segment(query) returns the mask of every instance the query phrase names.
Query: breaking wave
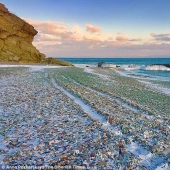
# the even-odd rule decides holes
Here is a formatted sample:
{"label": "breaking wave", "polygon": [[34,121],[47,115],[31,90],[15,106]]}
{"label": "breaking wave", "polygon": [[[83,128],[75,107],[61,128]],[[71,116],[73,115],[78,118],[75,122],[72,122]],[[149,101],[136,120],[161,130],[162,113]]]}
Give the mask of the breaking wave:
{"label": "breaking wave", "polygon": [[170,64],[165,64],[159,65],[161,64],[157,64],[153,65],[122,65],[121,68],[128,71],[133,70],[142,70],[157,71],[170,71]]}
{"label": "breaking wave", "polygon": [[149,70],[160,71],[170,71],[170,65],[166,64],[167,65],[147,65],[145,68],[145,70]]}

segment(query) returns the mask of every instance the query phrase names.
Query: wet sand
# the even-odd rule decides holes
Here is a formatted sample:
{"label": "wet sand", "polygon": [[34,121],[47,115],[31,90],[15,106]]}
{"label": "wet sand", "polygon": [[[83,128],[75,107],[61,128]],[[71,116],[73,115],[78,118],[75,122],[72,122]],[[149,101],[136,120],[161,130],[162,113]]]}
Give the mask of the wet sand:
{"label": "wet sand", "polygon": [[[169,102],[169,97],[162,93],[155,91],[151,88],[140,82],[129,78],[125,78],[110,69],[57,67],[55,68],[39,67],[35,67],[22,69],[10,74],[6,75],[4,70],[4,75],[0,77],[0,96],[1,94],[0,103],[1,127],[0,136],[0,165],[30,165],[45,166],[50,165],[62,168],[72,166],[83,169],[97,169],[101,168],[110,169],[157,169],[168,169],[170,161],[169,157],[170,151],[170,127],[168,114],[168,107],[164,104]],[[151,100],[152,103],[145,102],[146,99]],[[143,95],[139,92],[143,89]],[[157,102],[156,107],[152,104]],[[158,99],[153,97],[158,95]]]}

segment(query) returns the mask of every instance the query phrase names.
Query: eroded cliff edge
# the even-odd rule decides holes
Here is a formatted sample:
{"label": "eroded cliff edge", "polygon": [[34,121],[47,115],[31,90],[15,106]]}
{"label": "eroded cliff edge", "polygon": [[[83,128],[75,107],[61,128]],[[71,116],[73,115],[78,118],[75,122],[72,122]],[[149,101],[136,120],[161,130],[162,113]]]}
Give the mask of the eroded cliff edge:
{"label": "eroded cliff edge", "polygon": [[2,4],[0,2],[0,62],[11,63],[26,63],[24,64],[31,63],[51,64],[62,65],[72,65],[71,63],[54,59],[52,58],[45,58],[46,56],[38,51],[32,44],[34,37],[38,32],[34,29],[34,27],[23,20],[14,14],[10,13],[6,7]]}

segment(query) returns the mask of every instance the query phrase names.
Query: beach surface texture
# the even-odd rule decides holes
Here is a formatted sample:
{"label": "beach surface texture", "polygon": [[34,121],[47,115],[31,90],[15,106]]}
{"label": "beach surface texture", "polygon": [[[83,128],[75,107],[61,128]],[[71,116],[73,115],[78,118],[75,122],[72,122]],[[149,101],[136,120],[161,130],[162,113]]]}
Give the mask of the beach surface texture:
{"label": "beach surface texture", "polygon": [[23,65],[0,65],[0,164],[0,169],[15,166],[29,166],[26,169],[37,166],[38,168],[53,167],[57,169],[107,169],[166,170],[170,170],[170,82],[166,80],[156,80],[145,77],[136,77],[133,75],[125,75],[121,68],[109,68],[87,67],[84,65],[77,65],[74,67]]}

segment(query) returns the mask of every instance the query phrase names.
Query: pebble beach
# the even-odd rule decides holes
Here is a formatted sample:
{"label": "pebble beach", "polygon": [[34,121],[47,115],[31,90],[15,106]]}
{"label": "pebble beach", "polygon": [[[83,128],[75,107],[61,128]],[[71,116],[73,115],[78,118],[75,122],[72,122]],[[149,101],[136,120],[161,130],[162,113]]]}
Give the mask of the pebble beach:
{"label": "pebble beach", "polygon": [[54,169],[119,169],[128,170],[132,169],[145,170],[170,170],[170,164],[170,89],[169,82],[156,80],[138,79],[132,76],[127,76],[123,74],[120,68],[103,68],[79,66],[73,67],[35,66],[4,66],[0,68],[0,134],[0,166],[21,166],[26,165],[31,166],[35,165],[40,167],[49,166]]}

